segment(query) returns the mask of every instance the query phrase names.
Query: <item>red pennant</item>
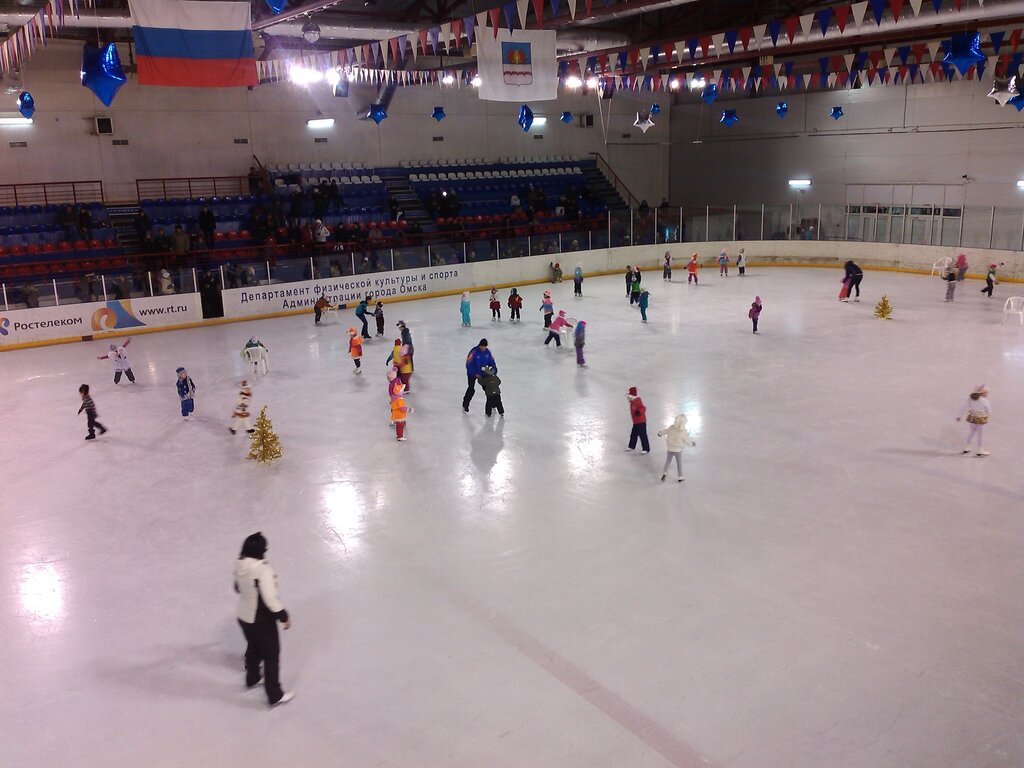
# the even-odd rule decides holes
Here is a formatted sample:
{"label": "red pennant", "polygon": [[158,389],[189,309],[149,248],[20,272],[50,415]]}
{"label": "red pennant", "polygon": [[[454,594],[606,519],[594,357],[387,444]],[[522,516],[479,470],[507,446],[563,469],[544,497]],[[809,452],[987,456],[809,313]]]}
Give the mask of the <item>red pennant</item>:
{"label": "red pennant", "polygon": [[784,20],[784,24],[789,42],[793,43],[799,24],[799,20],[797,16],[792,16]]}
{"label": "red pennant", "polygon": [[627,56],[628,61],[632,69],[636,69],[637,64],[639,56],[639,50],[634,48],[629,50]]}
{"label": "red pennant", "polygon": [[427,31],[424,27],[424,29],[419,30],[420,49],[424,55],[427,53]]}
{"label": "red pennant", "polygon": [[598,67],[600,72],[604,72],[607,71],[608,62],[609,58],[607,54],[603,54],[598,57],[597,62]]}
{"label": "red pennant", "polygon": [[941,61],[934,61],[930,63],[930,70],[934,78],[938,78],[941,71]]}
{"label": "red pennant", "polygon": [[389,38],[388,43],[392,57],[392,61],[393,63],[398,61],[398,42],[397,38]]}
{"label": "red pennant", "polygon": [[592,0],[585,0],[585,12],[588,17],[591,15],[591,10]]}
{"label": "red pennant", "polygon": [[903,5],[903,0],[889,0],[889,7],[892,13],[894,21],[898,22],[899,18]]}
{"label": "red pennant", "polygon": [[749,48],[749,43],[753,33],[753,27],[742,27],[739,32],[739,36],[742,45],[745,51]]}
{"label": "red pennant", "polygon": [[810,88],[817,88],[820,80],[820,73],[813,73],[810,77]]}
{"label": "red pennant", "polygon": [[536,21],[538,28],[542,27],[543,22],[544,0],[532,0],[532,4]]}
{"label": "red pennant", "polygon": [[451,29],[454,39],[454,43],[456,47],[461,47],[460,42],[462,34],[462,23],[461,19],[454,19],[451,23]]}
{"label": "red pennant", "polygon": [[652,80],[652,84],[653,90],[660,90],[661,80],[661,75],[655,75]]}
{"label": "red pennant", "polygon": [[842,5],[834,8],[834,11],[839,29],[841,33],[845,31],[845,28],[850,11],[850,6],[846,5]]}
{"label": "red pennant", "polygon": [[962,4],[961,0],[953,0],[955,8],[959,11],[961,8]]}
{"label": "red pennant", "polygon": [[702,52],[703,58],[708,59],[708,54],[709,48],[711,44],[711,40],[710,36],[704,36],[699,38],[699,46]]}
{"label": "red pennant", "polygon": [[493,35],[496,39],[498,29],[501,21],[500,17],[501,13],[501,6],[496,6],[498,7],[491,8],[488,12],[493,31]]}
{"label": "red pennant", "polygon": [[844,70],[844,63],[843,56],[839,55],[836,55],[831,57],[830,61],[831,71],[838,73]]}
{"label": "red pennant", "polygon": [[918,63],[923,63],[924,54],[927,49],[926,44],[920,43],[912,46],[911,50]]}
{"label": "red pennant", "polygon": [[874,67],[868,69],[867,73],[867,77],[869,85],[873,84],[875,77],[877,73],[877,69]]}
{"label": "red pennant", "polygon": [[905,80],[909,68],[905,65],[901,65],[898,69],[899,74],[901,80]]}
{"label": "red pennant", "polygon": [[1015,51],[1018,45],[1022,35],[1023,30],[1018,28],[1013,30],[1010,35],[1009,41],[1012,50]]}
{"label": "red pennant", "polygon": [[872,64],[872,68],[877,69],[878,66],[882,58],[883,54],[883,50],[873,50],[868,53],[869,60]]}

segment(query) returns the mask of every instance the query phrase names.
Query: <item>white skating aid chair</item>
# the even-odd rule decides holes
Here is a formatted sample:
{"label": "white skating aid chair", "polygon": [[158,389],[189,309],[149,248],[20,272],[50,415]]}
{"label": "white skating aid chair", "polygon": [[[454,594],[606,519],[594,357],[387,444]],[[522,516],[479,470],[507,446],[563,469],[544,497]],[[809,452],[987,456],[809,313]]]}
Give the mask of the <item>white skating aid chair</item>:
{"label": "white skating aid chair", "polygon": [[250,347],[243,350],[243,357],[252,367],[254,375],[261,373],[265,376],[269,371],[269,364],[267,350],[262,347]]}
{"label": "white skating aid chair", "polygon": [[1024,297],[1016,296],[1007,299],[1004,306],[1002,322],[1004,325],[1008,314],[1017,314],[1020,321],[1020,325],[1024,326]]}
{"label": "white skating aid chair", "polygon": [[930,275],[934,275],[938,271],[939,275],[942,276],[948,272],[952,264],[952,257],[945,257],[934,262],[931,270]]}

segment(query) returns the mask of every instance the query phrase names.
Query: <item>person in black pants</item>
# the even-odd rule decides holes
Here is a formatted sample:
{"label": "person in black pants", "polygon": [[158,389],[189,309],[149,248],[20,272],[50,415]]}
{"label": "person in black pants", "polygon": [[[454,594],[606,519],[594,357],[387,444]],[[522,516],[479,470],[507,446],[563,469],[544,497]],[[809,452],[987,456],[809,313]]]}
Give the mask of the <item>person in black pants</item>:
{"label": "person in black pants", "polygon": [[266,538],[259,532],[246,537],[234,570],[234,587],[239,596],[237,618],[247,642],[245,655],[246,687],[253,690],[262,680],[270,706],[286,703],[294,697],[293,693],[284,691],[279,680],[279,664],[280,646],[277,623],[281,622],[283,629],[288,630],[292,623],[278,596],[276,574],[264,558],[267,548]]}
{"label": "person in black pants", "polygon": [[99,428],[101,436],[108,430],[96,420],[97,414],[94,403],[89,394],[89,385],[84,384],[79,387],[79,391],[82,401],[78,414],[85,410],[87,417],[88,434],[85,440],[92,440],[96,438],[95,430]]}
{"label": "person in black pants", "polygon": [[625,283],[625,290],[627,299],[631,293],[631,287],[633,280],[633,269],[631,265],[627,265],[626,270],[624,275]]}
{"label": "person in black pants", "polygon": [[646,408],[639,396],[636,387],[630,387],[627,394],[631,419],[633,424],[627,449],[627,451],[633,451],[639,438],[643,454],[649,453],[650,449],[646,426]]}
{"label": "person in black pants", "polygon": [[480,340],[477,346],[471,349],[467,355],[466,360],[467,387],[462,404],[464,412],[468,413],[470,404],[475,393],[476,384],[484,367],[489,367],[495,375],[497,371],[497,366],[492,354],[488,348],[488,342],[486,338]]}
{"label": "person in black pants", "polygon": [[847,285],[847,297],[843,300],[848,302],[853,294],[854,289],[856,289],[856,297],[855,301],[859,301],[860,292],[859,287],[861,283],[863,275],[861,268],[850,259],[844,264],[845,278]]}

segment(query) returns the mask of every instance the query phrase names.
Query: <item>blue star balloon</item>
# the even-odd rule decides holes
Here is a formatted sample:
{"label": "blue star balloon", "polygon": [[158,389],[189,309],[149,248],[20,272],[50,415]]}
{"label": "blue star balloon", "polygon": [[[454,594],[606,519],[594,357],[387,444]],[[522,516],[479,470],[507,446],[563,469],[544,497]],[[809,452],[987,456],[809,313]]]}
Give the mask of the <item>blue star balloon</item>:
{"label": "blue star balloon", "polygon": [[656,103],[653,103],[650,108],[649,113],[651,116],[659,114],[661,110],[660,104]]}
{"label": "blue star balloon", "polygon": [[829,116],[836,120],[837,120],[844,116],[843,108],[837,105],[832,107],[829,113]]}
{"label": "blue star balloon", "polygon": [[569,111],[562,111],[559,119],[565,124],[570,124],[573,120],[573,114]]}
{"label": "blue star balloon", "polygon": [[368,118],[374,120],[375,123],[379,125],[383,119],[387,118],[386,112],[383,106],[379,104],[370,105],[367,115]]}
{"label": "blue star balloon", "polygon": [[780,118],[784,118],[789,110],[788,102],[782,101],[776,105],[775,110],[777,114]]}
{"label": "blue star balloon", "polygon": [[959,71],[961,75],[965,75],[971,66],[985,61],[985,56],[979,50],[981,39],[980,33],[976,31],[960,33],[952,35],[950,48],[942,59],[943,63],[953,65]]}
{"label": "blue star balloon", "polygon": [[26,119],[30,119],[34,113],[35,109],[34,100],[31,94],[24,90],[19,96],[17,101],[19,113]]}
{"label": "blue star balloon", "polygon": [[718,87],[714,82],[706,84],[701,93],[700,97],[706,104],[710,104],[718,97]]}
{"label": "blue star balloon", "polygon": [[534,115],[529,105],[523,104],[520,109],[518,119],[518,123],[524,132],[529,131],[534,119]]}
{"label": "blue star balloon", "polygon": [[1015,107],[1018,112],[1024,109],[1024,95],[1019,94],[1008,101],[1007,102],[1008,105]]}
{"label": "blue star balloon", "polygon": [[445,112],[443,107],[439,106],[435,106],[432,111],[431,115],[438,123],[446,117]]}
{"label": "blue star balloon", "polygon": [[736,110],[723,110],[722,114],[720,118],[720,122],[727,127],[730,127],[740,120],[739,119]]}
{"label": "blue star balloon", "polygon": [[266,0],[268,6],[274,14],[280,14],[283,10],[286,4],[286,0]]}
{"label": "blue star balloon", "polygon": [[82,85],[90,89],[105,106],[110,106],[118,90],[127,80],[114,43],[109,43],[101,47],[87,43],[83,49],[81,76]]}

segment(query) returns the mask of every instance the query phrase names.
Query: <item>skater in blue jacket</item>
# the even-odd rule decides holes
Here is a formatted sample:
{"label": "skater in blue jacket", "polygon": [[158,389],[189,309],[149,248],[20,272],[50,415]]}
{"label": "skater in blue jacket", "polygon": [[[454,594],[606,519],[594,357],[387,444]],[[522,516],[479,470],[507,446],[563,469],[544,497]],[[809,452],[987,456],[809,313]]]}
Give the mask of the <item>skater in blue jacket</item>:
{"label": "skater in blue jacket", "polygon": [[195,385],[185,368],[181,367],[176,369],[178,377],[176,383],[177,391],[179,396],[182,416],[187,420],[194,411],[194,397],[196,389]]}

